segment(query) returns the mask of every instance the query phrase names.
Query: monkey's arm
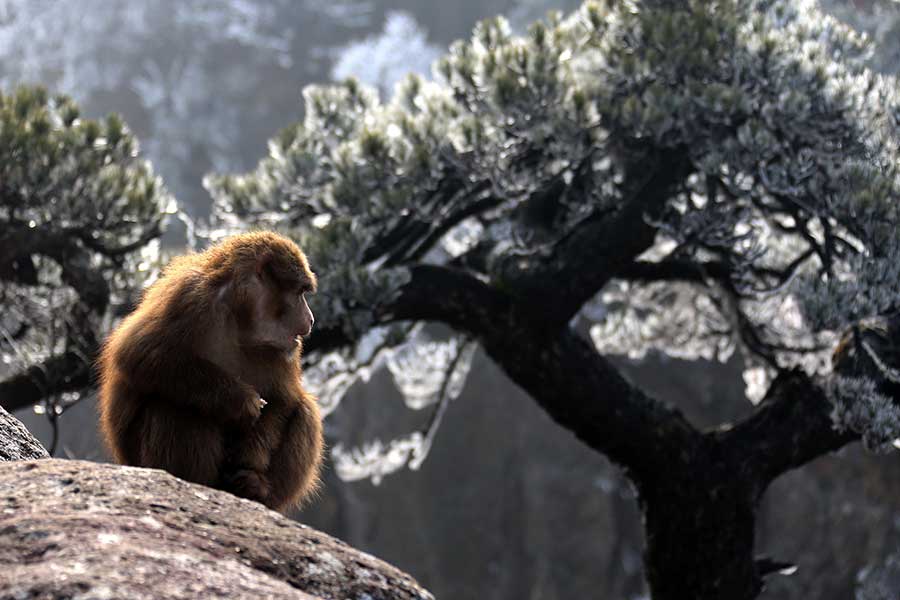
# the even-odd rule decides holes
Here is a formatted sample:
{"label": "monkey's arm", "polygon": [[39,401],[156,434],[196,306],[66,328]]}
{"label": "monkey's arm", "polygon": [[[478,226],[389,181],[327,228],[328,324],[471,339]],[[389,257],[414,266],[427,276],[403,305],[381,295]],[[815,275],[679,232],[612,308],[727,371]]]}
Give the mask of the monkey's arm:
{"label": "monkey's arm", "polygon": [[225,488],[238,495],[259,501],[276,510],[283,510],[295,504],[316,487],[322,451],[322,437],[321,418],[316,401],[301,389],[298,378],[294,381],[281,382],[287,387],[282,391],[270,391],[270,401],[257,422],[232,448],[229,472],[226,477]]}
{"label": "monkey's arm", "polygon": [[315,399],[304,393],[291,414],[281,440],[272,457],[267,473],[267,478],[271,486],[266,504],[276,510],[285,511],[295,506],[315,491],[319,484],[319,472],[323,450],[321,416]]}
{"label": "monkey's arm", "polygon": [[192,407],[214,419],[227,423],[243,426],[250,425],[259,418],[261,407],[258,393],[250,386],[227,373],[211,362],[199,357],[181,357],[173,370],[169,371],[170,376],[161,378],[160,386],[166,400]]}
{"label": "monkey's arm", "polygon": [[198,356],[172,352],[151,351],[126,362],[125,371],[132,386],[138,391],[157,396],[162,401],[190,408],[217,422],[244,427],[251,425],[260,415],[259,396],[252,387],[233,377],[211,362]]}

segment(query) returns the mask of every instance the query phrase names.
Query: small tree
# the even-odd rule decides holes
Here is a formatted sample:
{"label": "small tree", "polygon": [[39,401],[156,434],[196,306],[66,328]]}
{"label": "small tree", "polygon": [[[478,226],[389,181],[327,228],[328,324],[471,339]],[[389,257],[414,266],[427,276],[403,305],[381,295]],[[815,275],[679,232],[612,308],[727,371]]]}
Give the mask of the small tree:
{"label": "small tree", "polygon": [[82,120],[76,105],[66,96],[51,98],[42,88],[20,87],[10,95],[0,95],[0,351],[0,405],[12,410],[40,403],[55,425],[55,417],[76,400],[92,379],[92,366],[102,334],[116,308],[127,307],[154,263],[163,218],[175,206],[146,162],[139,159],[136,141],[115,114],[102,121]]}
{"label": "small tree", "polygon": [[[891,365],[890,337],[872,324],[895,311],[900,284],[897,133],[900,114],[896,81],[867,71],[865,40],[805,2],[705,0],[587,3],[573,15],[535,24],[526,37],[513,37],[503,19],[485,21],[435,65],[435,83],[409,76],[386,105],[352,80],[338,86],[305,89],[305,118],[272,141],[270,154],[251,175],[208,177],[220,225],[237,229],[247,222],[288,229],[307,247],[320,278],[316,331],[308,344],[309,376],[330,408],[349,385],[383,360],[394,370],[412,406],[435,405],[433,426],[383,447],[375,445],[350,453],[336,447],[337,469],[347,477],[375,476],[424,459],[443,409],[461,385],[474,341],[561,425],[623,468],[638,491],[646,531],[645,568],[654,598],[750,598],[760,593],[763,575],[778,565],[753,559],[754,521],[758,500],[775,477],[861,437],[870,449],[888,449],[900,433],[900,415],[889,390],[899,374]],[[748,394],[757,404],[742,420],[699,431],[675,409],[625,380],[609,360],[611,353],[638,356],[651,349],[683,358],[726,359],[737,350],[743,357]],[[428,340],[422,321],[446,323],[455,333],[449,341]],[[855,327],[837,370],[829,359],[840,332]]]}

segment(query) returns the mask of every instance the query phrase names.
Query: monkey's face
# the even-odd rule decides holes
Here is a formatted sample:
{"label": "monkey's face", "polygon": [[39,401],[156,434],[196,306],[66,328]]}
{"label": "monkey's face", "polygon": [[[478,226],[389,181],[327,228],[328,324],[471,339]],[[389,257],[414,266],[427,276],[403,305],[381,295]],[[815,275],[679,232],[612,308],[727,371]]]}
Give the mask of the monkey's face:
{"label": "monkey's face", "polygon": [[290,353],[299,345],[301,338],[310,334],[314,323],[314,317],[307,303],[306,295],[314,290],[314,276],[307,268],[304,275],[288,280],[277,278],[265,270],[253,274],[250,281],[248,299],[250,303],[248,327],[244,328],[242,344],[246,346],[267,347]]}

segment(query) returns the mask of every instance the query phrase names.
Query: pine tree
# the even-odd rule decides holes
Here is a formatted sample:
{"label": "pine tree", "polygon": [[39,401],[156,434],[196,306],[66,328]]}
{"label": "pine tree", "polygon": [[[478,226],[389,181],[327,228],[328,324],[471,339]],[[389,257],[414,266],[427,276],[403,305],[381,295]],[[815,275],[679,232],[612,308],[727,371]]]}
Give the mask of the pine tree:
{"label": "pine tree", "polygon": [[[535,23],[524,37],[514,36],[502,18],[485,21],[435,65],[433,82],[410,75],[386,103],[355,81],[305,89],[305,118],[271,141],[269,156],[250,174],[210,176],[207,181],[222,230],[264,225],[288,231],[305,246],[320,277],[317,330],[308,344],[309,376],[328,408],[375,364],[386,362],[408,372],[406,395],[436,409],[434,423],[460,386],[476,343],[559,424],[622,467],[637,489],[646,532],[645,568],[654,599],[755,598],[766,573],[783,565],[754,559],[754,522],[757,503],[771,481],[791,469],[860,438],[872,450],[888,450],[900,435],[900,414],[889,384],[896,378],[888,336],[900,291],[900,237],[897,233],[900,102],[896,80],[867,70],[867,40],[805,2],[706,0],[651,2],[588,2],[575,13]],[[758,404],[746,418],[703,432],[672,407],[625,380],[610,361],[610,355],[642,356],[648,349],[682,358],[725,360],[738,351],[744,362],[748,396]],[[426,455],[435,431],[431,428],[383,446],[335,455],[346,477],[378,477],[408,462],[415,467]],[[420,323],[437,321],[455,331],[450,340],[430,340]],[[831,355],[844,330],[850,335],[834,369]]]}

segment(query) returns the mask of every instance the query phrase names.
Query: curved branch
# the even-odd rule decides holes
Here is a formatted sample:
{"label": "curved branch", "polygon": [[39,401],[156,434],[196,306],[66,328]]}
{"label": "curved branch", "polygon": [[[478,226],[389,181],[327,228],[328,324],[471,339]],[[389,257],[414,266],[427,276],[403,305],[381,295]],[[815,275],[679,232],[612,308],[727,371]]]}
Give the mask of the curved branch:
{"label": "curved branch", "polygon": [[[440,266],[423,264],[410,267],[411,280],[400,288],[392,299],[375,308],[375,326],[403,320],[439,321],[464,332],[476,333],[479,328],[485,330],[497,320],[495,311],[507,311],[512,299],[461,270]],[[339,325],[334,327],[314,329],[310,337],[303,341],[304,353],[326,352],[350,345],[359,341]]]}
{"label": "curved branch", "polygon": [[657,157],[654,168],[611,217],[606,214],[587,219],[556,245],[551,256],[514,257],[505,264],[501,276],[502,282],[519,296],[544,305],[546,317],[559,327],[568,322],[574,314],[610,280],[653,244],[657,229],[648,222],[647,216],[654,217],[662,211],[676,184],[687,176],[690,166],[686,152],[676,149]]}
{"label": "curved branch", "polygon": [[92,267],[90,254],[76,241],[76,236],[80,235],[78,229],[57,229],[49,227],[22,227],[10,229],[0,239],[0,264],[11,264],[18,259],[24,260],[34,254],[41,254],[55,260],[62,268],[61,276],[64,282],[75,290],[83,302],[98,312],[103,312],[108,305],[110,293],[109,286],[102,273]]}
{"label": "curved branch", "polygon": [[82,353],[71,351],[60,355],[52,356],[39,365],[33,365],[23,372],[14,375],[0,382],[0,406],[11,412],[34,405],[51,395],[62,392],[80,390],[91,384],[92,376],[90,364],[86,363]]}
{"label": "curved branch", "polygon": [[319,327],[313,329],[312,333],[306,338],[302,340],[303,357],[305,357],[314,352],[325,353],[345,347],[349,346],[355,343],[357,339],[351,338],[342,327],[337,326],[326,328]]}
{"label": "curved branch", "polygon": [[525,320],[512,331],[481,340],[487,352],[504,370],[516,384],[520,386],[558,423],[568,429],[589,446],[628,470],[630,476],[637,484],[665,477],[675,462],[694,452],[700,444],[700,435],[676,408],[650,397],[624,379],[615,367],[586,341],[567,328],[554,333],[544,330],[533,331]]}
{"label": "curved branch", "polygon": [[388,230],[364,253],[363,262],[371,262],[387,254],[385,265],[397,265],[414,261],[425,255],[441,238],[446,232],[466,218],[476,215],[495,207],[504,200],[494,195],[484,195],[490,187],[490,182],[483,180],[467,185],[462,180],[451,178],[445,180],[429,199],[432,210],[425,219],[415,216],[406,217]]}
{"label": "curved branch", "polygon": [[837,450],[847,444],[859,439],[859,435],[851,431],[840,431],[834,428],[830,415],[831,404],[821,386],[801,371],[784,372],[772,383],[766,397],[751,415],[730,429],[714,433],[728,453],[739,458],[745,472],[754,480],[757,492],[762,493],[770,482],[785,472],[797,468],[818,457]]}
{"label": "curved branch", "polygon": [[[492,359],[556,421],[588,445],[627,469],[637,480],[656,477],[667,471],[671,463],[700,444],[701,436],[677,410],[648,396],[625,380],[613,365],[573,331],[559,328],[542,318],[540,311],[462,271],[435,265],[418,265],[410,269],[411,277],[394,298],[377,309],[377,320],[382,323],[400,320],[440,321],[477,339]],[[328,345],[351,341],[339,333],[322,331],[312,338],[308,348],[322,349]]]}
{"label": "curved branch", "polygon": [[111,246],[94,238],[86,232],[79,232],[79,238],[85,246],[95,251],[111,258],[117,258],[137,250],[144,246],[153,240],[162,236],[162,223],[159,221],[154,221],[139,237],[128,243],[118,246]]}
{"label": "curved branch", "polygon": [[376,309],[376,315],[379,321],[388,322],[396,320],[424,320],[441,321],[461,331],[479,336],[481,332],[502,327],[499,323],[512,307],[513,298],[461,270],[435,265],[420,264],[410,268],[410,280],[400,288],[394,298]]}
{"label": "curved branch", "polygon": [[428,251],[432,249],[449,230],[467,218],[480,214],[501,204],[503,199],[493,195],[487,195],[466,205],[448,216],[437,224],[432,226],[431,231],[409,254],[404,260],[417,260],[422,258]]}

